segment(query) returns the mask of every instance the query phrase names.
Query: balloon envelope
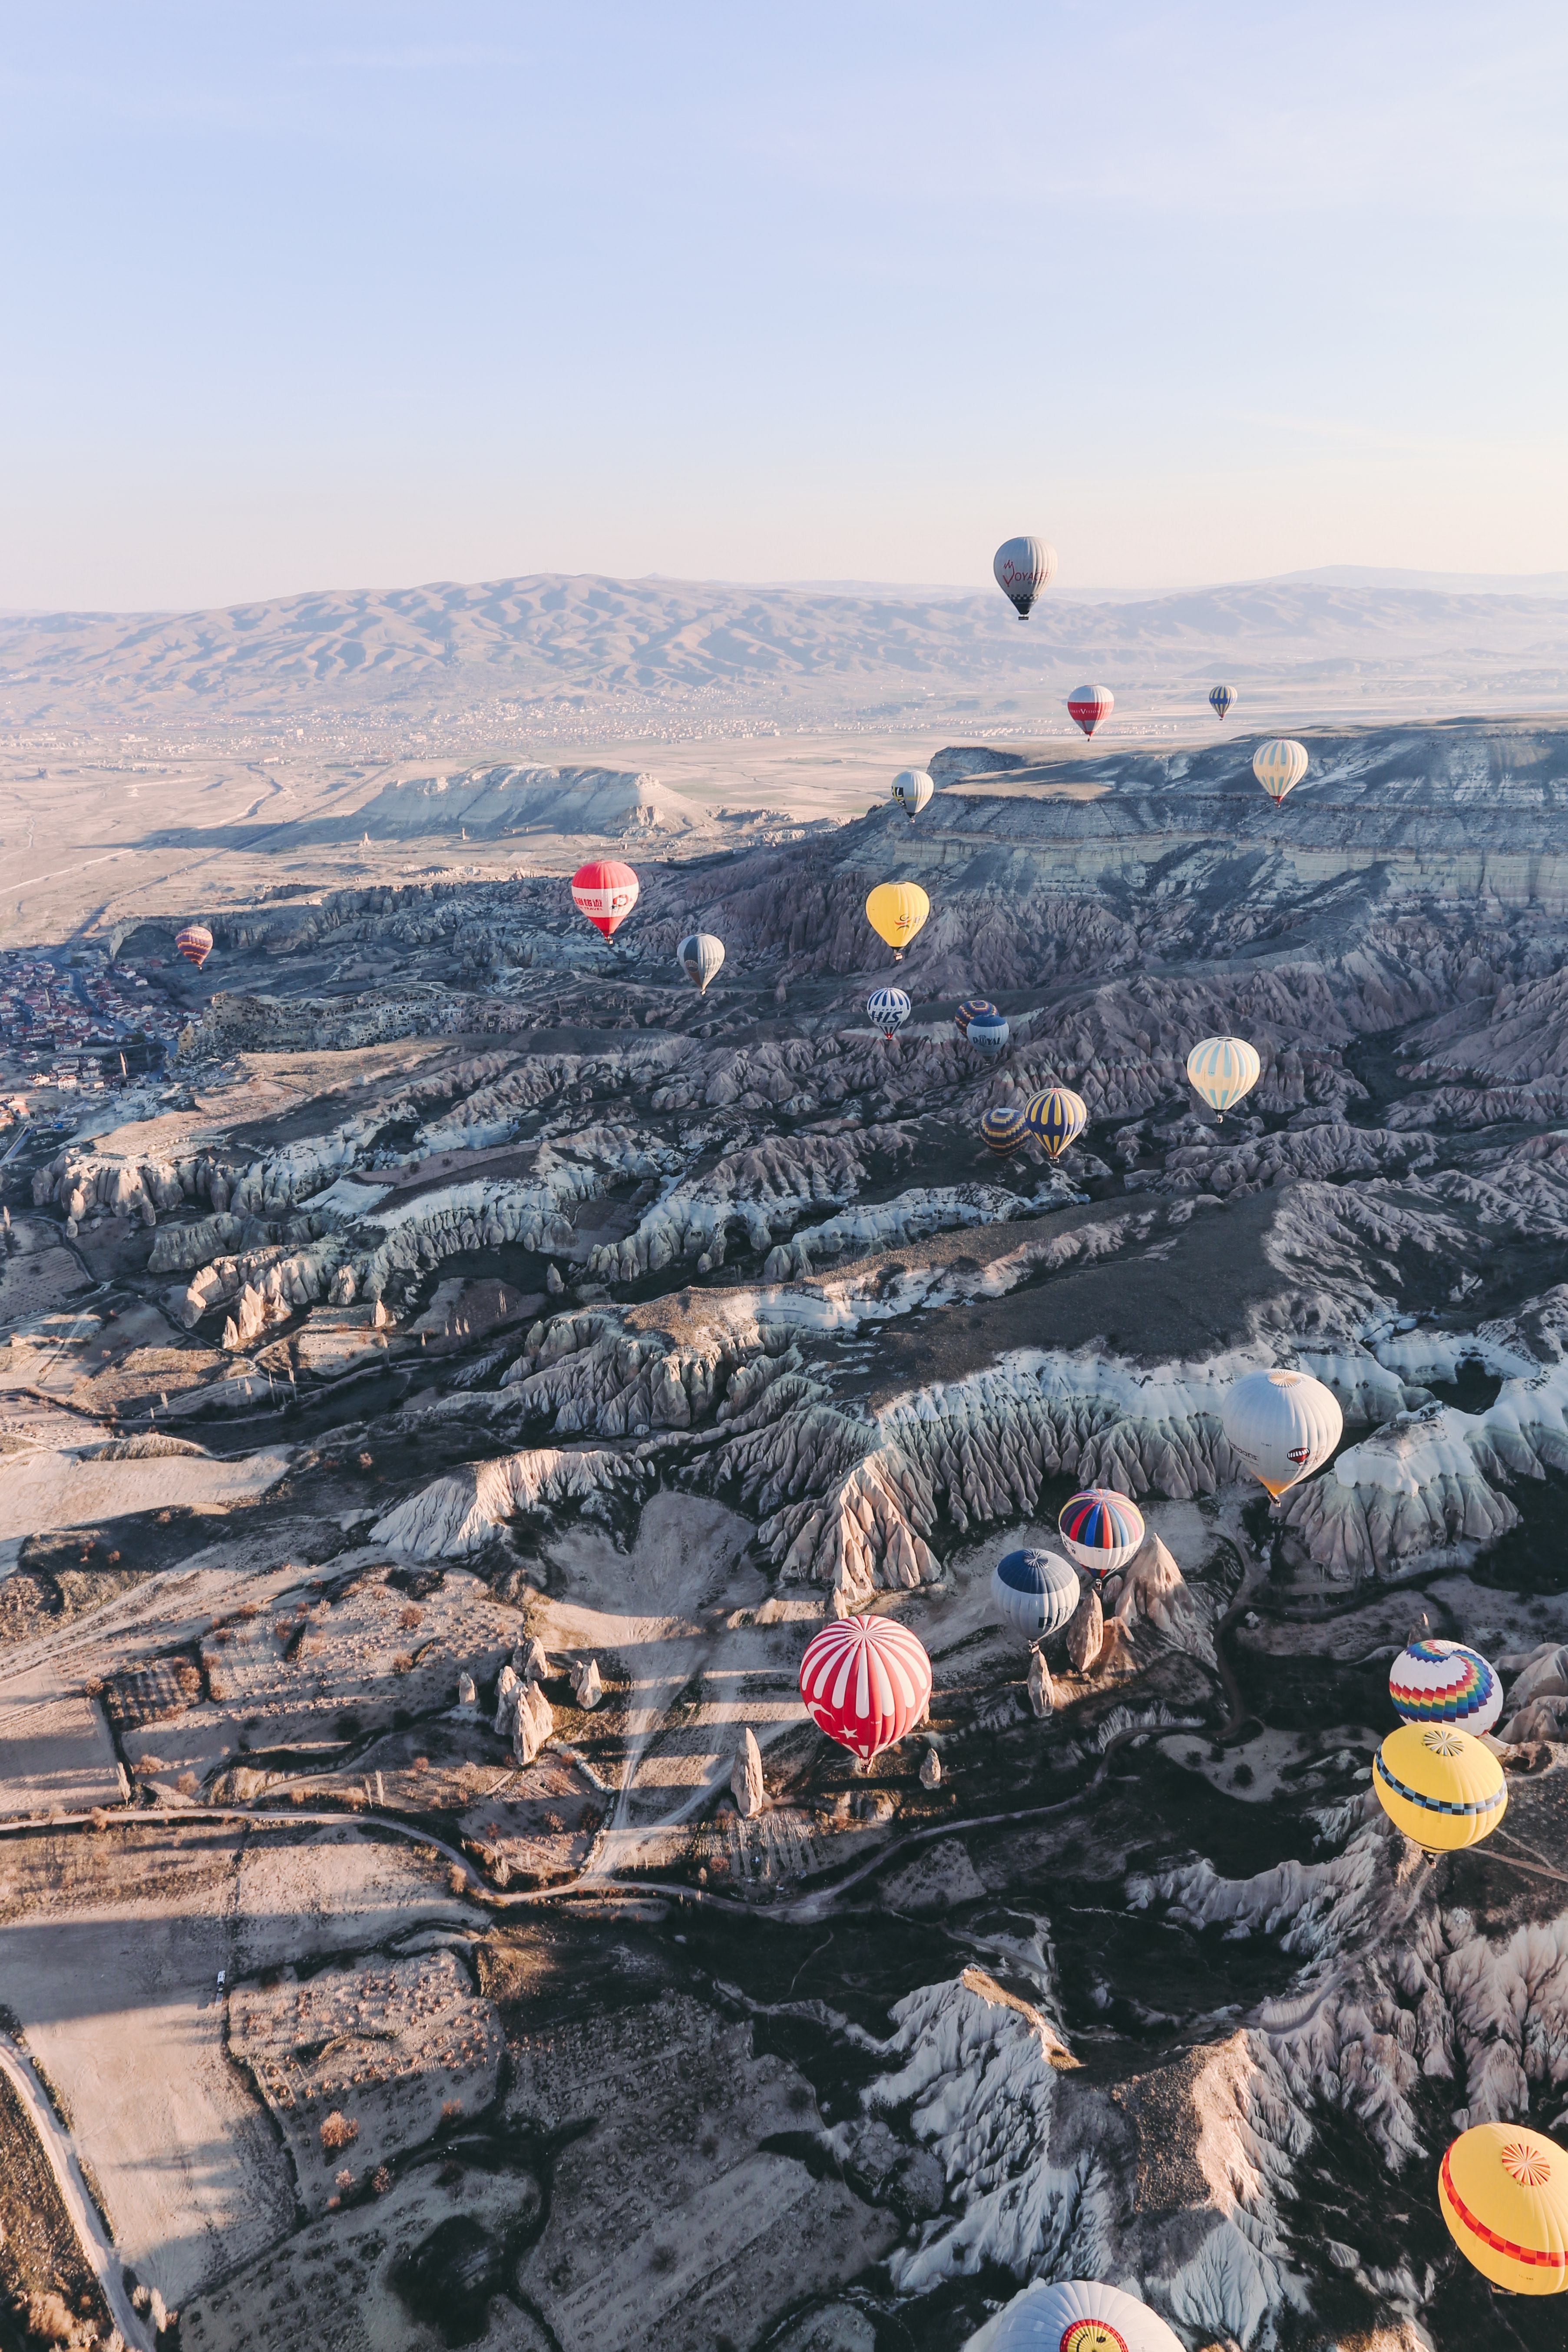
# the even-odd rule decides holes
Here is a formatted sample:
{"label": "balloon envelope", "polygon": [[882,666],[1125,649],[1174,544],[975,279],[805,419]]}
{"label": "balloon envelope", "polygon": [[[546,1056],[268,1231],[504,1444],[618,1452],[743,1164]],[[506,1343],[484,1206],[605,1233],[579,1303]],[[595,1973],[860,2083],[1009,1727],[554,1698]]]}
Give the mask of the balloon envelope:
{"label": "balloon envelope", "polygon": [[826,1734],[866,1761],[903,1737],[923,1716],[932,1690],[929,1656],[916,1636],[895,1620],[861,1615],[825,1624],[808,1644],[800,1667],[799,1688],[807,1711]]}
{"label": "balloon envelope", "polygon": [[968,1045],[988,1060],[994,1060],[1001,1055],[1009,1041],[1010,1028],[1006,1019],[999,1012],[988,1011],[974,1015],[968,1025],[965,1034]]}
{"label": "balloon envelope", "polygon": [[994,1013],[997,1009],[989,1000],[972,999],[962,1002],[958,1006],[953,1016],[954,1024],[962,1036],[966,1034],[970,1022],[977,1013]]}
{"label": "balloon envelope", "polygon": [[1308,771],[1309,760],[1305,747],[1292,739],[1276,739],[1263,744],[1255,753],[1253,762],[1255,777],[1277,805],[1302,779]]}
{"label": "balloon envelope", "polygon": [[678,961],[686,976],[702,993],[723,963],[725,957],[724,944],[716,936],[703,932],[696,932],[682,940],[678,950]]}
{"label": "balloon envelope", "polygon": [[1223,721],[1237,698],[1233,688],[1227,685],[1220,684],[1212,688],[1207,698],[1217,717]]}
{"label": "balloon envelope", "polygon": [[1112,1489],[1095,1487],[1074,1495],[1058,1516],[1058,1530],[1071,1558],[1103,1579],[1125,1564],[1138,1550],[1145,1539],[1145,1524],[1136,1506],[1126,1496]]}
{"label": "balloon envelope", "polygon": [[1088,1108],[1080,1097],[1066,1087],[1052,1087],[1037,1094],[1026,1105],[1026,1118],[1030,1132],[1040,1141],[1052,1160],[1058,1160],[1085,1127]]}
{"label": "balloon envelope", "polygon": [[1012,1551],[1000,1559],[993,1572],[991,1587],[993,1603],[998,1613],[1030,1640],[1047,1638],[1066,1626],[1078,1607],[1081,1591],[1078,1573],[1064,1559],[1047,1550],[1027,1549]]}
{"label": "balloon envelope", "polygon": [[1428,1853],[1458,1850],[1480,1841],[1499,1826],[1507,1804],[1507,1786],[1500,1762],[1481,1739],[1460,1728],[1446,1726],[1404,1724],[1386,1737],[1373,1762],[1373,1787],[1386,1814],[1404,1833]]}
{"label": "balloon envelope", "polygon": [[921,886],[906,883],[885,883],[873,888],[866,902],[866,916],[880,938],[894,950],[895,960],[900,960],[903,949],[919,931],[930,914],[930,900]]}
{"label": "balloon envelope", "polygon": [[1260,1073],[1260,1061],[1256,1050],[1244,1039],[1222,1035],[1203,1040],[1189,1052],[1186,1063],[1187,1078],[1198,1095],[1220,1116],[1252,1089]]}
{"label": "balloon envelope", "polygon": [[991,1108],[984,1112],[980,1122],[982,1137],[992,1150],[1004,1157],[1019,1147],[1030,1133],[1026,1108],[1021,1105],[1011,1103]]}
{"label": "balloon envelope", "polygon": [[911,818],[931,802],[934,789],[933,780],[928,772],[906,768],[894,777],[890,789],[891,797],[904,806]]}
{"label": "balloon envelope", "polygon": [[1447,2148],[1439,2168],[1438,2195],[1443,2219],[1461,2252],[1489,2282],[1515,2294],[1540,2295],[1561,2293],[1568,2284],[1568,2150],[1528,2126],[1490,2121],[1468,2129]]}
{"label": "balloon envelope", "polygon": [[1404,1723],[1453,1723],[1480,1738],[1494,1728],[1504,1706],[1501,1684],[1494,1669],[1479,1653],[1451,1641],[1412,1641],[1394,1661],[1389,1675],[1390,1696],[1396,1712]]}
{"label": "balloon envelope", "polygon": [[905,991],[893,987],[884,987],[874,992],[868,1000],[868,1011],[874,1023],[880,1028],[885,1038],[890,1038],[909,1020],[912,1009],[910,1000]]}
{"label": "balloon envelope", "polygon": [[1070,716],[1081,729],[1087,738],[1091,737],[1097,726],[1112,713],[1114,707],[1113,697],[1110,689],[1094,684],[1079,687],[1068,698],[1068,706]]}
{"label": "balloon envelope", "polygon": [[1102,2282],[1070,2281],[1050,2284],[1037,2282],[1018,2294],[965,2343],[964,2352],[1185,2352],[1181,2341],[1169,2326],[1136,2296]]}
{"label": "balloon envelope", "polygon": [[572,895],[579,911],[609,939],[635,905],[640,889],[637,875],[628,866],[615,860],[594,860],[584,865],[572,878]]}
{"label": "balloon envelope", "polygon": [[212,951],[214,942],[211,931],[204,926],[194,924],[185,927],[177,934],[176,946],[181,956],[199,970]]}
{"label": "balloon envelope", "polygon": [[1010,539],[997,550],[994,562],[994,577],[1016,608],[1020,619],[1026,619],[1035,601],[1056,575],[1058,561],[1053,545],[1037,537],[1025,535]]}
{"label": "balloon envelope", "polygon": [[1221,1419],[1231,1450],[1273,1496],[1277,1497],[1329,1460],[1342,1433],[1342,1412],[1331,1391],[1310,1375],[1288,1369],[1253,1370],[1238,1379],[1226,1394]]}

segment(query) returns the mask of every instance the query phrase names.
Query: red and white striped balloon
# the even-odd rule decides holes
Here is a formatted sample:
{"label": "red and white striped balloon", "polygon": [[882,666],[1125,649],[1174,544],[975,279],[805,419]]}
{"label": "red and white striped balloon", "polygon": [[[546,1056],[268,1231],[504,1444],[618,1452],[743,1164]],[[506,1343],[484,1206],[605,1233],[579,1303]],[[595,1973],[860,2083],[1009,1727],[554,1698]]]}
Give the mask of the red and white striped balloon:
{"label": "red and white striped balloon", "polygon": [[1068,698],[1068,714],[1088,737],[1091,737],[1097,726],[1113,712],[1114,699],[1110,688],[1090,684],[1079,688]]}
{"label": "red and white striped balloon", "polygon": [[900,1739],[923,1717],[933,1685],[930,1660],[920,1640],[904,1626],[888,1618],[859,1615],[827,1623],[811,1639],[801,1663],[799,1684],[803,1702],[820,1729],[866,1761]]}
{"label": "red and white striped balloon", "polygon": [[594,860],[583,866],[573,877],[572,892],[577,909],[608,939],[636,905],[639,891],[638,880],[632,867],[616,860]]}

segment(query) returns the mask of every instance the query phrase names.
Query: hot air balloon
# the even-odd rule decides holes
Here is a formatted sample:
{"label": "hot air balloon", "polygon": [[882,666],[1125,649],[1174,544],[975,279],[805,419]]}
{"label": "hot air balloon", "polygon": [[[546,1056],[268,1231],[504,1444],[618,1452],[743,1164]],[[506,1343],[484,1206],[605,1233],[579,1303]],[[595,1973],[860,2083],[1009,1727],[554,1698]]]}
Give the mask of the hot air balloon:
{"label": "hot air balloon", "polygon": [[909,1021],[912,1008],[910,999],[905,992],[896,987],[883,987],[874,991],[868,1000],[867,1010],[874,1023],[880,1028],[885,1038],[889,1040]]}
{"label": "hot air balloon", "polygon": [[1251,1045],[1239,1038],[1222,1036],[1202,1040],[1187,1055],[1186,1073],[1191,1085],[1216,1113],[1216,1124],[1222,1122],[1224,1112],[1245,1096],[1257,1082],[1260,1069],[1259,1057]]}
{"label": "hot air balloon", "polygon": [[885,883],[873,888],[866,902],[866,916],[880,938],[894,950],[894,961],[902,960],[903,950],[922,927],[930,913],[930,902],[925,891],[919,885],[905,883]]}
{"label": "hot air balloon", "polygon": [[1227,1391],[1222,1409],[1223,1428],[1231,1449],[1275,1498],[1321,1466],[1330,1457],[1342,1434],[1342,1413],[1332,1391],[1311,1376],[1292,1370],[1257,1370],[1239,1378]]}
{"label": "hot air balloon", "polygon": [[1012,1551],[999,1560],[992,1574],[991,1599],[999,1614],[1032,1641],[1047,1638],[1066,1626],[1077,1609],[1081,1593],[1077,1571],[1057,1554],[1042,1549],[1026,1549]]}
{"label": "hot air balloon", "polygon": [[1255,776],[1277,806],[1303,778],[1309,766],[1308,752],[1300,742],[1289,739],[1275,739],[1261,745],[1254,755],[1253,765]]}
{"label": "hot air balloon", "polygon": [[1493,2285],[1524,2296],[1557,2294],[1568,2286],[1568,2150],[1528,2126],[1490,2121],[1468,2128],[1451,2144],[1441,2161],[1438,2180],[1439,2207],[1450,2234],[1465,2257]]}
{"label": "hot air balloon", "polygon": [[1390,1696],[1402,1722],[1455,1724],[1479,1738],[1494,1729],[1502,1711],[1503,1693],[1496,1670],[1478,1652],[1452,1641],[1412,1641],[1394,1661],[1389,1675]]}
{"label": "hot air balloon", "polygon": [[1207,698],[1217,718],[1223,722],[1237,699],[1234,689],[1227,685],[1220,684],[1212,688]]}
{"label": "hot air balloon", "polygon": [[985,1011],[973,1016],[965,1032],[966,1043],[989,1061],[998,1058],[1009,1042],[1010,1029],[1007,1021],[998,1011]]}
{"label": "hot air balloon", "polygon": [[1171,2327],[1139,2298],[1118,2287],[1092,2281],[1041,2282],[1025,2288],[967,2341],[963,2352],[1184,2352],[1181,2342]]}
{"label": "hot air balloon", "polygon": [[723,963],[725,957],[723,942],[714,935],[697,931],[682,940],[678,950],[678,962],[688,979],[703,993]]}
{"label": "hot air balloon", "polygon": [[994,577],[1014,605],[1020,620],[1026,620],[1036,599],[1056,576],[1058,562],[1054,546],[1035,536],[1019,536],[1006,541],[997,550],[994,562]]}
{"label": "hot air balloon", "polygon": [[181,929],[176,938],[176,948],[182,957],[199,970],[211,953],[214,944],[213,934],[205,926],[192,924]]}
{"label": "hot air balloon", "polygon": [[1070,1089],[1058,1087],[1046,1089],[1030,1098],[1025,1115],[1029,1130],[1042,1144],[1050,1159],[1057,1161],[1082,1130],[1087,1121],[1087,1107],[1081,1097]]}
{"label": "hot air balloon", "polygon": [[905,768],[895,776],[890,786],[890,796],[904,807],[911,819],[931,802],[934,789],[933,780],[927,772]]}
{"label": "hot air balloon", "polygon": [[807,1645],[799,1672],[801,1698],[820,1729],[866,1761],[902,1738],[925,1714],[933,1684],[929,1658],[918,1637],[892,1618],[854,1615],[825,1624]]}
{"label": "hot air balloon", "polygon": [[576,908],[608,940],[635,906],[639,893],[638,879],[631,867],[616,860],[595,860],[584,865],[573,877],[571,887]]}
{"label": "hot air balloon", "polygon": [[989,1108],[983,1115],[980,1123],[982,1137],[990,1149],[1000,1156],[1005,1156],[1019,1147],[1027,1138],[1029,1131],[1026,1108],[1015,1102]]}
{"label": "hot air balloon", "polygon": [[1500,1824],[1508,1801],[1506,1780],[1497,1757],[1482,1739],[1455,1726],[1405,1724],[1386,1737],[1374,1760],[1372,1786],[1393,1823],[1434,1861],[1440,1853],[1458,1850],[1481,1841]]}
{"label": "hot air balloon", "polygon": [[1070,716],[1088,738],[1091,737],[1097,726],[1113,712],[1114,699],[1110,689],[1095,685],[1084,685],[1068,697],[1068,708]]}
{"label": "hot air balloon", "polygon": [[953,1016],[954,1024],[961,1036],[965,1035],[971,1020],[978,1013],[994,1013],[997,1009],[989,1000],[973,999],[962,1002],[958,1006]]}
{"label": "hot air balloon", "polygon": [[1102,1579],[1124,1565],[1141,1548],[1147,1531],[1141,1512],[1128,1497],[1114,1490],[1097,1486],[1072,1496],[1058,1516],[1058,1531],[1072,1559]]}

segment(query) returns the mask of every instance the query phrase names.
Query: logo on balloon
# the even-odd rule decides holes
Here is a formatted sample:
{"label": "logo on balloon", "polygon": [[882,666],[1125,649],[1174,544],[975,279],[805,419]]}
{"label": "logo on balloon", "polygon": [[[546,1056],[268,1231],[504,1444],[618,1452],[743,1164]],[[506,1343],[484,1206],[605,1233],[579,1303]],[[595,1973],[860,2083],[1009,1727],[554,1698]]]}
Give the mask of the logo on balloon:
{"label": "logo on balloon", "polygon": [[1500,2151],[1500,2158],[1505,2168],[1520,2185],[1530,2188],[1543,2186],[1551,2178],[1550,2163],[1543,2150],[1523,2140],[1507,2143]]}
{"label": "logo on balloon", "polygon": [[1129,2352],[1127,2342],[1121,2333],[1102,2318],[1076,2319],[1061,2336],[1059,2352]]}
{"label": "logo on balloon", "polygon": [[1464,1751],[1466,1735],[1432,1727],[1422,1734],[1422,1744],[1431,1754],[1447,1759],[1459,1757]]}

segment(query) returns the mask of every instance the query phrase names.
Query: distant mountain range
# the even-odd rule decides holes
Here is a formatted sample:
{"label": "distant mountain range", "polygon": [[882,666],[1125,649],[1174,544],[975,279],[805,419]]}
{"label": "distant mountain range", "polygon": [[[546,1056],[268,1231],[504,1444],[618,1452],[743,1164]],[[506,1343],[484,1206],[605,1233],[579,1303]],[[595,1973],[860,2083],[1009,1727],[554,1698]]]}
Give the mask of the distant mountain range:
{"label": "distant mountain range", "polygon": [[1189,709],[1215,676],[1228,676],[1258,708],[1285,699],[1307,709],[1415,699],[1431,709],[1559,704],[1568,698],[1568,573],[1479,588],[1420,575],[1339,571],[1101,603],[1048,597],[1023,627],[997,592],[773,586],[543,574],[476,585],[437,583],[397,591],[320,591],[212,611],[176,614],[68,614],[0,617],[0,724],[174,720],[181,714],[291,718],[490,709],[511,721],[563,712],[607,724],[663,712],[772,715],[794,722],[894,717],[966,695],[1034,709],[1091,674],[1114,686],[1120,702]]}

